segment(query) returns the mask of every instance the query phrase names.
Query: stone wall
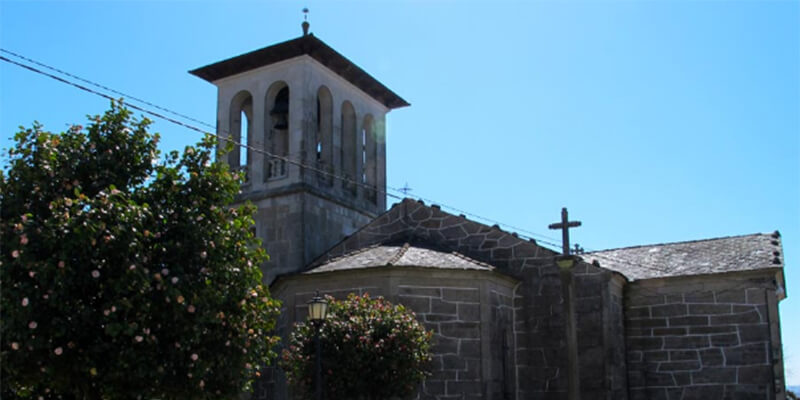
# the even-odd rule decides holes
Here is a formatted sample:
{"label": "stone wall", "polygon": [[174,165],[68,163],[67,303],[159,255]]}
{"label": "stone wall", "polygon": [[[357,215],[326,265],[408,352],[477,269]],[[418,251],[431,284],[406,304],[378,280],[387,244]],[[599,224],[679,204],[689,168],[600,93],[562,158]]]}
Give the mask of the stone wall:
{"label": "stone wall", "polygon": [[[513,366],[513,290],[515,282],[511,279],[489,271],[445,270],[444,269],[388,267],[346,271],[329,274],[298,275],[281,279],[272,289],[275,296],[285,302],[278,329],[280,336],[287,337],[293,322],[304,321],[307,315],[307,303],[316,289],[325,294],[341,299],[352,293],[384,297],[394,303],[403,305],[415,312],[417,319],[434,332],[433,345],[432,375],[422,384],[416,398],[428,400],[472,399],[498,400],[512,398],[514,385]],[[270,368],[260,385],[256,399],[286,399],[291,397],[281,372]]]}
{"label": "stone wall", "polygon": [[[532,398],[550,399],[565,398],[567,393],[567,366],[564,311],[561,281],[554,259],[557,253],[508,232],[441,211],[438,206],[427,206],[419,202],[406,199],[330,250],[325,257],[332,258],[378,243],[396,243],[419,241],[438,248],[454,251],[495,266],[499,272],[521,281],[514,293],[511,334],[507,341],[510,345],[512,365],[507,373],[506,385],[511,382],[509,398],[525,399]],[[588,317],[582,328],[585,336],[581,350],[587,363],[581,367],[588,378],[593,378],[586,394],[598,398],[609,398],[611,392],[624,395],[623,385],[624,357],[619,357],[617,364],[598,367],[592,363],[593,357],[609,353],[623,354],[624,345],[623,340],[605,340],[613,335],[611,329],[621,330],[621,307],[616,307],[616,325],[608,323],[612,302],[609,294],[611,273],[593,265],[581,264],[585,278],[584,283],[576,282],[584,288],[582,317]],[[594,317],[598,305],[603,312]],[[490,381],[484,380],[485,384],[492,385]],[[592,337],[601,332],[598,339]]]}
{"label": "stone wall", "polygon": [[770,302],[768,296],[775,296],[770,290],[773,284],[770,275],[734,274],[639,281],[628,284],[625,306],[630,395],[630,399],[783,399],[782,391],[782,376],[775,376],[773,363],[780,363],[780,344],[770,341]]}
{"label": "stone wall", "polygon": [[446,287],[412,286],[403,285],[399,287],[398,302],[417,312],[417,318],[425,324],[426,328],[434,331],[432,375],[422,385],[420,398],[441,400],[453,398],[464,399],[482,399],[483,389],[481,383],[481,334],[480,291],[478,287]]}

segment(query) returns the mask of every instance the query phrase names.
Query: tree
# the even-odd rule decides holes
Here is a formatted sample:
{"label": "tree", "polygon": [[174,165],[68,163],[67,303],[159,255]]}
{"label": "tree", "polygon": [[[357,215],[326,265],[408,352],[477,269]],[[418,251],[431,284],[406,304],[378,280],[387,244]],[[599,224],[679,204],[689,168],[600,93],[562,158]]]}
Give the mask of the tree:
{"label": "tree", "polygon": [[[412,394],[425,377],[429,375],[428,368],[431,360],[430,343],[432,332],[428,331],[417,321],[413,312],[400,305],[393,305],[381,297],[372,300],[367,293],[362,297],[350,294],[346,300],[339,301],[327,296],[329,304],[328,316],[320,330],[320,339],[322,356],[323,390],[327,399],[378,399],[403,398]],[[298,324],[291,334],[289,347],[283,351],[281,364],[290,383],[300,396],[310,397],[313,392],[313,380],[315,369],[314,327],[309,324]]]}
{"label": "tree", "polygon": [[214,140],[207,138],[180,154],[172,151],[159,161],[158,136],[146,132],[150,121],[136,118],[120,103],[112,102],[111,109],[102,116],[91,117],[87,130],[77,125],[60,134],[46,133],[38,123],[17,133],[9,150],[6,169],[0,176],[0,244],[1,320],[2,398],[124,399],[129,398],[232,398],[249,386],[260,368],[276,355],[271,350],[277,339],[270,336],[279,307],[261,283],[260,263],[267,257],[251,232],[253,206],[229,207],[242,180],[229,172],[224,164],[211,161]]}

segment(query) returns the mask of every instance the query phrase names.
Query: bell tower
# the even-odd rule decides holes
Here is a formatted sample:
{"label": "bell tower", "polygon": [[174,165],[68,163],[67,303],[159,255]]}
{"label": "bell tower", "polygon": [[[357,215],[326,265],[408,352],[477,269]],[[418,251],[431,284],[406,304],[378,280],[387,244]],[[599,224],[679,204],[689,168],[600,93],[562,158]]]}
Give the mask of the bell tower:
{"label": "bell tower", "polygon": [[385,120],[389,111],[409,104],[352,62],[308,32],[308,23],[304,21],[303,36],[189,71],[218,87],[217,110],[217,133],[222,147],[226,138],[248,146],[237,146],[225,156],[229,165],[247,176],[237,201],[251,201],[258,209],[256,216],[256,235],[261,239],[271,259],[263,267],[265,280],[268,284],[278,275],[298,272],[326,250],[374,218],[386,209],[386,173]]}

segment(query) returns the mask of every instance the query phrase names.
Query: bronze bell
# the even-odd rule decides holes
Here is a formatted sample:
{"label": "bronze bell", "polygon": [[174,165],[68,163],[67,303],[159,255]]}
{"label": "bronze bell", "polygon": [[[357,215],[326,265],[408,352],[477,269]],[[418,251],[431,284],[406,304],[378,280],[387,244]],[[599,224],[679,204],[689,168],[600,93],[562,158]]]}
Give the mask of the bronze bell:
{"label": "bronze bell", "polygon": [[288,129],[289,96],[289,92],[287,87],[285,87],[280,90],[275,98],[274,108],[270,111],[270,115],[274,117],[275,122],[274,129],[283,130]]}
{"label": "bronze bell", "polygon": [[274,117],[275,124],[273,129],[284,130],[288,128],[288,102],[284,101],[280,101],[283,99],[277,99],[274,106],[270,113],[270,115]]}

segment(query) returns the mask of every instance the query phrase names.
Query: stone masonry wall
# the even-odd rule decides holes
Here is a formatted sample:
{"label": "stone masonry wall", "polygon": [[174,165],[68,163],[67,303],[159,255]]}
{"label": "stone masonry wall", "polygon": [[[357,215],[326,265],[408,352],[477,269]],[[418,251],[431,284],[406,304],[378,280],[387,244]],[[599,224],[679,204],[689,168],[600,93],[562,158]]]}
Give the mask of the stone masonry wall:
{"label": "stone masonry wall", "polygon": [[417,312],[417,318],[424,323],[427,329],[434,330],[432,375],[422,384],[420,399],[442,400],[447,399],[482,399],[481,372],[481,337],[480,292],[478,287],[459,287],[399,286],[398,302]]}
{"label": "stone masonry wall", "polygon": [[625,306],[630,394],[631,400],[646,399],[703,399],[781,399],[776,394],[773,372],[773,362],[779,362],[780,352],[773,354],[769,331],[768,289],[772,283],[772,277],[729,275],[683,279],[636,281],[628,285]]}
{"label": "stone masonry wall", "polygon": [[[422,383],[415,400],[500,400],[513,393],[513,384],[512,300],[514,281],[490,272],[392,267],[384,267],[329,274],[310,274],[284,279],[273,293],[283,301],[284,307],[278,331],[285,339],[293,322],[305,321],[307,314],[307,302],[313,295],[313,289],[319,289],[320,293],[342,299],[350,293],[363,294],[368,293],[373,297],[382,296],[396,304],[402,304],[414,312],[417,319],[433,332],[431,376]],[[273,368],[263,372],[266,377],[262,381],[254,399],[292,399],[281,372]]]}
{"label": "stone masonry wall", "polygon": [[[567,396],[567,371],[565,329],[561,283],[558,270],[554,263],[555,252],[537,245],[534,241],[524,240],[511,233],[442,211],[436,206],[428,206],[416,201],[406,199],[330,250],[325,257],[332,258],[378,243],[398,243],[419,241],[445,250],[454,251],[497,267],[498,271],[521,282],[514,294],[512,335],[508,342],[513,343],[513,369],[508,375],[514,376],[512,398],[561,399]],[[613,368],[600,368],[601,376],[596,376],[592,386],[593,394],[600,396],[600,391],[608,392],[612,388],[609,383],[619,372]],[[588,270],[601,271],[598,267],[587,265]],[[610,345],[624,346],[620,343],[601,342]],[[585,353],[596,343],[583,347]],[[592,369],[586,375],[596,374],[598,370]],[[599,291],[606,291],[607,282]],[[606,273],[601,280],[611,278]],[[592,332],[587,327],[583,332]],[[586,304],[595,301],[587,299]]]}

